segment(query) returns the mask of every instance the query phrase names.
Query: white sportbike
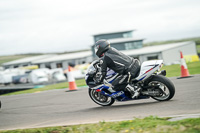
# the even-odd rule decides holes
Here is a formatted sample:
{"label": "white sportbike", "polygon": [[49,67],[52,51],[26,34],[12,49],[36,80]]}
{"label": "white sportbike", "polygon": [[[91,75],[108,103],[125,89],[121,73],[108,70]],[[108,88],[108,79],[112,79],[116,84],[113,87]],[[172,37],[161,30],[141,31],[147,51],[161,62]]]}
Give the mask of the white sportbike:
{"label": "white sportbike", "polygon": [[[173,83],[167,78],[165,77],[166,73],[166,71],[164,70],[160,71],[160,69],[163,65],[163,60],[153,60],[151,61],[147,61],[143,62],[140,69],[137,73],[136,77],[133,80],[132,78],[130,84],[131,84],[136,88],[140,88],[140,94],[138,98],[136,99],[141,99],[152,98],[159,101],[167,101],[174,97],[175,92],[175,88]],[[92,100],[96,103],[102,106],[109,106],[111,105],[116,101],[114,100],[121,101],[136,100],[131,98],[131,96],[130,92],[126,91],[126,89],[123,90],[125,91],[110,91],[112,86],[112,82],[116,79],[119,74],[110,69],[107,69],[107,74],[103,84],[98,85],[94,82],[99,75],[101,70],[100,64],[98,60],[96,60],[92,62],[87,71],[86,77],[85,78],[86,82],[89,87],[89,95]]]}

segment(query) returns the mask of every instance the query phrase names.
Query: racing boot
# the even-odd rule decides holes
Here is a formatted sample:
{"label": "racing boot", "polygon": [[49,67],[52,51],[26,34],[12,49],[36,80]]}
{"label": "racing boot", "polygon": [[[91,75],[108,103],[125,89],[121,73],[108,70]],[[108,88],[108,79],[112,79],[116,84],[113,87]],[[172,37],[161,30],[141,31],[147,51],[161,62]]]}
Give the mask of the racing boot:
{"label": "racing boot", "polygon": [[129,83],[126,87],[126,89],[130,92],[132,96],[131,96],[133,99],[138,97],[140,93],[140,88],[136,88],[132,87]]}

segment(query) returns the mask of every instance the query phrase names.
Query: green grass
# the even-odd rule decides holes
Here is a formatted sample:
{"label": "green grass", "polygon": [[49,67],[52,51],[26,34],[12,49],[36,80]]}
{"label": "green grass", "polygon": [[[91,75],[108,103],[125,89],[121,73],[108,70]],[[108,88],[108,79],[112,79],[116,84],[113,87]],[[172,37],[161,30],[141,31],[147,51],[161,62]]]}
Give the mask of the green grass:
{"label": "green grass", "polygon": [[[166,70],[167,71],[167,75],[165,76],[170,77],[179,77],[181,74],[181,68],[179,64],[175,64],[177,65],[163,66],[162,70]],[[187,63],[188,70],[190,74],[190,75],[199,74],[200,74],[200,62],[190,62],[192,63]]]}
{"label": "green grass", "polygon": [[45,128],[25,129],[16,130],[4,131],[0,131],[0,133],[51,133],[199,133],[200,129],[200,118],[186,119],[179,121],[172,122],[168,121],[168,118],[160,118],[152,116],[141,119],[137,118],[132,120],[127,121],[113,122],[101,122],[94,124],[90,124],[76,125],[70,126],[50,127]]}
{"label": "green grass", "polygon": [[[55,89],[62,89],[66,88],[67,91],[69,89],[67,89],[69,86],[68,82],[61,82],[63,83],[52,84],[54,85],[49,85],[39,88],[35,88],[21,91],[11,92],[13,93],[3,94],[6,95],[15,95],[19,94],[32,93],[38,93],[38,92],[50,90]],[[78,79],[80,80],[76,80],[76,84],[78,87],[85,86],[86,86],[85,80],[83,79]]]}
{"label": "green grass", "polygon": [[199,53],[200,55],[200,45],[196,45],[197,49],[197,53]]}

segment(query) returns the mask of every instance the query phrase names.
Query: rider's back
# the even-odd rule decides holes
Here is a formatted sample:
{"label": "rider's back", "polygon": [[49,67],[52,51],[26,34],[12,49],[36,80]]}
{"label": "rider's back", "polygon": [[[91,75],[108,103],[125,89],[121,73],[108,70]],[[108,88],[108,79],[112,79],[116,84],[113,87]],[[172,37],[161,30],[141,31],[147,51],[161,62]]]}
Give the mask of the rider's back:
{"label": "rider's back", "polygon": [[134,58],[132,58],[126,55],[119,51],[114,48],[111,47],[106,53],[105,51],[104,60],[105,61],[107,62],[107,66],[116,72],[120,74],[124,74],[128,69],[129,66],[135,61]]}

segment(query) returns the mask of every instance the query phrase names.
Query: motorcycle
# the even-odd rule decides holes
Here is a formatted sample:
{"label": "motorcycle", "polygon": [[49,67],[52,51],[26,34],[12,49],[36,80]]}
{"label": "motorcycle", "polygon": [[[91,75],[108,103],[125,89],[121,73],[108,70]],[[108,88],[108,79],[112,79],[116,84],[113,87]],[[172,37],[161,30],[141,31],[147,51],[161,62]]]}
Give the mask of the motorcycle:
{"label": "motorcycle", "polygon": [[101,69],[99,60],[94,60],[90,65],[87,70],[85,78],[86,82],[89,87],[89,91],[88,92],[90,97],[95,103],[100,105],[103,106],[108,106],[112,105],[115,101],[125,101],[143,99],[147,99],[151,97],[152,98],[158,101],[167,101],[174,97],[175,92],[175,88],[173,83],[167,78],[165,77],[166,75],[166,71],[164,70],[161,71],[160,69],[163,65],[163,60],[157,60],[147,61],[143,62],[140,68],[137,73],[135,78],[131,79],[130,84],[135,88],[140,88],[140,94],[136,99],[131,98],[131,96],[130,92],[125,89],[120,91],[113,91],[112,87],[112,83],[116,78],[119,74],[108,68],[106,77],[103,82],[103,83],[99,85],[100,84],[97,85],[95,81],[96,81],[97,77],[101,76]]}

